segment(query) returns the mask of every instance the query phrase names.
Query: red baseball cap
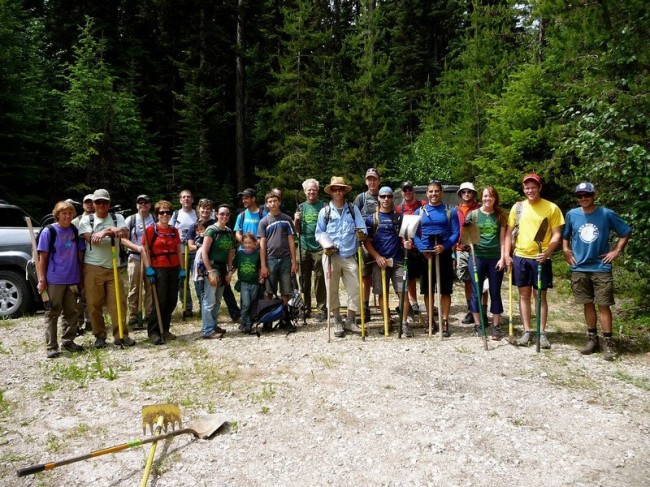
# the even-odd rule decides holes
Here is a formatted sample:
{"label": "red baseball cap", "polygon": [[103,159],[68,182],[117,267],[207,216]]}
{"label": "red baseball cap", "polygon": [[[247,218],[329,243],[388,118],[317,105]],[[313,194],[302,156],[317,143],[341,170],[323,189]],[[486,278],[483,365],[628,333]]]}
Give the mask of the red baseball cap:
{"label": "red baseball cap", "polygon": [[523,179],[523,183],[527,182],[528,181],[534,181],[541,186],[542,182],[542,181],[540,176],[534,173],[530,173],[530,174],[525,175]]}

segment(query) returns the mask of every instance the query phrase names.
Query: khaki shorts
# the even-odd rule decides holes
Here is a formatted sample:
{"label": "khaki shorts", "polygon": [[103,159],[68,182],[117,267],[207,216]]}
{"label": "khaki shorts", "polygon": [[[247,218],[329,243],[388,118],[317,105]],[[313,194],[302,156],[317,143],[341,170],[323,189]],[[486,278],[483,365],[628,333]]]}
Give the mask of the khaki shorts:
{"label": "khaki shorts", "polygon": [[469,266],[470,252],[461,250],[457,250],[456,253],[457,264],[456,269],[457,276],[460,281],[471,281],[472,277],[469,272]]}
{"label": "khaki shorts", "polygon": [[594,303],[600,306],[611,306],[615,304],[614,295],[614,280],[611,272],[581,272],[577,271],[571,273],[571,280],[572,288],[575,298],[577,304],[583,304]]}

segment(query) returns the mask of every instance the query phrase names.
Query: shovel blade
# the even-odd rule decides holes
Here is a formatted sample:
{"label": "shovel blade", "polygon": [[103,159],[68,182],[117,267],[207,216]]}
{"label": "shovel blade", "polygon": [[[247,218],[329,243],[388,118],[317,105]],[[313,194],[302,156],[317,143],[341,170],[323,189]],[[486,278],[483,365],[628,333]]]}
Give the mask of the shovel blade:
{"label": "shovel blade", "polygon": [[195,431],[195,436],[202,439],[207,439],[211,437],[223,426],[228,422],[225,416],[214,414],[210,414],[197,418],[193,419],[188,428],[189,428]]}
{"label": "shovel blade", "polygon": [[536,234],[534,238],[534,241],[540,246],[543,241],[548,230],[549,222],[548,218],[544,218],[540,225]]}
{"label": "shovel blade", "polygon": [[462,245],[476,245],[480,243],[480,230],[477,225],[473,221],[469,221],[463,226],[462,231]]}

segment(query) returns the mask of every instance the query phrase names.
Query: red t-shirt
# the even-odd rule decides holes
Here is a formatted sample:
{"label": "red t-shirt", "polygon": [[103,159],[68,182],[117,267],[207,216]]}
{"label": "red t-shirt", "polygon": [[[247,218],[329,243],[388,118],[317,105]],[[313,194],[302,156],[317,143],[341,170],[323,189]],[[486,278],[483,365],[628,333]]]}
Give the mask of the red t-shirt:
{"label": "red t-shirt", "polygon": [[411,215],[415,213],[415,211],[426,203],[425,201],[419,202],[414,198],[410,204],[403,201],[403,202],[397,205],[395,209],[397,213],[402,213],[402,205],[403,207],[403,215]]}
{"label": "red t-shirt", "polygon": [[[178,253],[178,246],[181,243],[179,234],[175,227],[169,226],[165,229],[162,229],[159,224],[151,225],[146,228],[146,237],[150,245],[151,266],[155,268],[179,267],[180,263]],[[143,244],[147,243],[143,236]]]}

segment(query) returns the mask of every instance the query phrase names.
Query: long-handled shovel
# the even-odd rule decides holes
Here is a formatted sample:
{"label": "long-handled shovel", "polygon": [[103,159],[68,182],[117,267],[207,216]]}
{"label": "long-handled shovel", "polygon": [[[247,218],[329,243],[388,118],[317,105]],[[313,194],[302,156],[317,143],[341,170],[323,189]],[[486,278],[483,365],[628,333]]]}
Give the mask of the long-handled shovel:
{"label": "long-handled shovel", "polygon": [[[151,286],[153,299],[159,328],[160,336],[163,342],[165,341],[163,325],[160,308],[156,284],[152,281]],[[144,234],[145,246],[144,250],[147,254],[149,258],[149,262],[151,263],[150,249],[149,244],[147,233],[145,228]]]}
{"label": "long-handled shovel", "polygon": [[[536,352],[540,353],[541,323],[541,312],[542,290],[542,262],[537,262],[537,287],[536,332],[537,341],[536,346]],[[544,218],[534,238],[534,240],[538,246],[539,253],[542,253],[542,243],[547,232],[549,223],[548,218]]]}
{"label": "long-handled shovel", "polygon": [[400,312],[398,330],[398,338],[402,338],[402,334],[404,310],[406,293],[407,278],[408,268],[408,249],[405,249],[405,252],[403,266],[402,292],[400,298],[400,306],[399,308]]}
{"label": "long-handled shovel", "polygon": [[120,342],[120,346],[123,347],[122,341],[124,337],[123,326],[122,313],[120,295],[121,280],[119,279],[117,258],[118,258],[117,246],[116,244],[115,237],[111,237],[112,266],[113,268],[114,284],[116,303],[118,322],[118,326]]}
{"label": "long-handled shovel", "polygon": [[365,323],[365,316],[363,298],[364,294],[363,283],[362,271],[363,265],[363,257],[362,246],[361,242],[358,242],[358,247],[357,251],[358,259],[358,268],[359,288],[360,306],[361,326],[361,330],[362,340],[365,341],[366,334]]}
{"label": "long-handled shovel", "polygon": [[428,259],[428,313],[429,337],[432,337],[433,329],[433,282],[433,257]]}
{"label": "long-handled shovel", "polygon": [[[195,419],[185,428],[171,431],[171,432],[143,439],[135,439],[122,444],[94,451],[90,453],[59,461],[39,464],[30,466],[17,471],[18,478],[45,471],[52,470],[56,468],[103,455],[122,451],[130,448],[164,440],[184,434],[191,434],[196,438],[207,439],[213,436],[227,421],[220,415],[211,414]],[[156,423],[159,417],[164,416],[163,428],[166,432],[170,424],[173,429],[176,424],[181,425],[180,412],[176,404],[164,405],[144,406],[143,411],[143,422],[146,430],[145,417],[145,408],[151,408],[147,410],[147,417],[154,413]]]}
{"label": "long-handled shovel", "polygon": [[485,350],[488,351],[487,337],[484,317],[483,315],[481,294],[482,295],[477,268],[474,245],[480,243],[480,231],[477,225],[472,221],[466,221],[462,234],[462,245],[470,245],[472,260],[474,284],[475,285],[480,321],[481,331]]}
{"label": "long-handled shovel", "polygon": [[[415,234],[420,223],[420,215],[403,215],[399,235],[404,238],[405,241],[411,240]],[[404,310],[406,295],[406,291],[408,268],[408,249],[405,249],[405,254],[403,266],[402,294],[400,298],[400,312],[398,334],[398,338],[402,338],[402,333]]]}
{"label": "long-handled shovel", "polygon": [[185,312],[187,304],[188,294],[188,281],[189,273],[188,269],[189,259],[189,247],[186,241],[184,251],[184,268],[186,271],[186,277],[183,278],[184,282],[183,283],[183,307],[182,318],[184,321],[186,313]]}
{"label": "long-handled shovel", "polygon": [[144,276],[145,272],[144,267],[144,262],[141,256],[140,258],[139,271],[139,277],[137,285],[138,294],[137,309],[137,315],[136,320],[138,328],[143,328],[143,315],[142,308],[143,300]]}
{"label": "long-handled shovel", "polygon": [[[440,264],[440,257],[437,251],[435,255],[436,269],[436,295],[438,310],[439,328],[439,332],[440,338],[442,341],[444,332],[443,328],[442,311],[441,296],[441,287]],[[438,237],[436,234],[435,239],[435,245],[437,248],[438,242]]]}
{"label": "long-handled shovel", "polygon": [[512,345],[516,345],[516,340],[514,334],[513,319],[512,286],[512,278],[513,270],[511,265],[508,269],[509,289],[509,333],[507,341]]}
{"label": "long-handled shovel", "polygon": [[388,302],[388,298],[386,278],[386,269],[381,267],[382,291],[382,312],[384,320],[384,334],[387,338],[390,334],[390,323]]}
{"label": "long-handled shovel", "polygon": [[327,263],[326,277],[327,281],[326,295],[327,303],[327,323],[328,339],[328,343],[331,343],[331,276],[332,272],[331,257],[330,255],[326,255]]}

